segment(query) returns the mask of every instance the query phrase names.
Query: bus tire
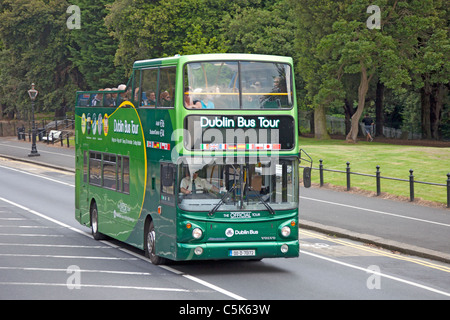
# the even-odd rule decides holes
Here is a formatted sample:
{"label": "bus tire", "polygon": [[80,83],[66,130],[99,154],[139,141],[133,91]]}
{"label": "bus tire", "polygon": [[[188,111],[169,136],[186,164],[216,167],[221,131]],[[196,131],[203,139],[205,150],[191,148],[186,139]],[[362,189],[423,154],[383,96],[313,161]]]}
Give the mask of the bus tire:
{"label": "bus tire", "polygon": [[101,240],[105,239],[104,235],[99,232],[98,225],[98,212],[97,207],[95,201],[91,204],[90,215],[90,222],[92,235],[95,240]]}
{"label": "bus tire", "polygon": [[155,265],[160,265],[165,264],[167,263],[167,259],[158,256],[154,253],[155,251],[155,239],[156,239],[153,221],[149,219],[146,223],[145,225],[144,232],[144,244],[145,256],[150,259],[151,263]]}

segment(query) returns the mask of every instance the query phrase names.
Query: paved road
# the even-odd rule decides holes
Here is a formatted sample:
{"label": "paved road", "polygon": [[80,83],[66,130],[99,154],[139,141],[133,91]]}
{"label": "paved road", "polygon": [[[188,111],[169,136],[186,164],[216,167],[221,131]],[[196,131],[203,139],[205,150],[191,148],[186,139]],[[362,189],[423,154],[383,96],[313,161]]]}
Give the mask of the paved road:
{"label": "paved road", "polygon": [[[420,206],[412,203],[368,197],[344,192],[338,192],[325,189],[314,188],[306,189],[301,187],[300,196],[300,220],[302,228],[313,229],[323,232],[351,238],[359,241],[368,242],[393,250],[450,263],[450,210]],[[42,143],[36,144],[40,157],[27,157],[31,148],[31,143],[20,141],[13,137],[0,138],[0,156],[33,162],[74,172],[74,148],[61,147],[60,145],[46,145]]]}
{"label": "paved road", "polygon": [[[280,314],[286,310],[298,306],[296,301],[286,304],[285,300],[299,299],[392,300],[423,300],[450,299],[450,265],[375,248],[351,240],[327,236],[310,230],[300,229],[300,257],[295,259],[264,259],[260,261],[192,261],[174,262],[168,266],[153,266],[141,251],[111,239],[104,241],[95,241],[90,234],[89,229],[79,224],[74,218],[74,186],[72,173],[0,158],[0,299],[103,299],[158,300],[150,308],[161,308],[161,300],[168,301],[164,307],[169,318],[171,313],[178,317],[188,305],[211,307],[211,300],[223,300],[214,303],[214,318],[234,312],[231,306],[249,305],[270,307],[270,315]],[[225,299],[248,299],[252,301],[229,301]],[[273,300],[284,300],[274,305]],[[241,311],[256,311],[252,308]]]}

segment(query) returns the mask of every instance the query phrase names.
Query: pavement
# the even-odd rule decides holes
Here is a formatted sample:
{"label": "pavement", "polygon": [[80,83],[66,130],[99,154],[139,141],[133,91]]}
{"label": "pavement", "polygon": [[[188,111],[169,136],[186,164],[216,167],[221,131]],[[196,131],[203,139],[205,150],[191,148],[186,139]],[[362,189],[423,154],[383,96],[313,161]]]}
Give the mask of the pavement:
{"label": "pavement", "polygon": [[[406,202],[384,199],[314,187],[307,189],[301,187],[300,194],[300,228],[309,229],[374,245],[386,249],[433,260],[450,263],[450,209],[435,207],[423,206]],[[48,145],[42,142],[37,142],[37,150],[40,156],[30,157],[31,147],[31,141],[20,141],[15,137],[0,137],[0,157],[39,165],[74,173],[75,159],[75,150],[74,146],[67,147],[65,140],[63,146],[59,143]]]}

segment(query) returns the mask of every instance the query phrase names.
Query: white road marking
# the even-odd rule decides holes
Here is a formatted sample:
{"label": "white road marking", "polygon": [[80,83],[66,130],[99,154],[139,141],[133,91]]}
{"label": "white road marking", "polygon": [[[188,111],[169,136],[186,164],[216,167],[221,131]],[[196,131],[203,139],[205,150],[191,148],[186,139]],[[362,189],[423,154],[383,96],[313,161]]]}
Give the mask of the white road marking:
{"label": "white road marking", "polygon": [[[92,238],[91,235],[83,231],[70,226],[36,211],[1,197],[0,196],[0,201],[2,201],[26,211],[30,213],[76,232],[85,236]],[[245,300],[244,298],[212,284],[208,282],[187,274],[181,273],[183,277],[219,292],[232,298],[240,300]],[[109,286],[89,285],[82,285],[82,287],[94,287],[111,288],[128,289],[147,290],[162,291],[164,290],[169,291],[190,292],[189,290],[181,289],[150,288],[144,287]],[[67,284],[24,283],[6,283],[0,282],[0,285],[26,285],[49,286],[66,286]],[[120,247],[119,250],[126,252],[142,260],[148,261],[147,258]],[[180,272],[168,267],[162,266],[163,268],[180,276]],[[117,248],[117,246],[107,241],[100,241],[103,243],[111,246]],[[67,258],[70,256],[58,256],[61,258],[65,257]],[[26,256],[32,256],[31,254]]]}
{"label": "white road marking", "polygon": [[378,275],[382,277],[388,278],[392,280],[404,283],[413,286],[433,292],[439,294],[450,297],[450,293],[439,290],[423,285],[396,277],[374,271],[370,269],[357,266],[330,258],[326,257],[320,255],[305,251],[301,251],[301,254],[305,254],[324,260],[337,264],[339,264],[351,268],[366,272],[366,273],[370,273]]}
{"label": "white road marking", "polygon": [[450,227],[450,224],[441,223],[434,221],[416,218],[387,212],[355,206],[334,202],[323,200],[308,197],[300,196],[301,199],[309,200],[319,202],[325,203],[333,205],[345,207],[360,210],[376,213],[386,215],[392,216],[400,218],[406,219],[433,224],[439,225],[441,226]]}
{"label": "white road marking", "polygon": [[25,174],[36,177],[51,181],[57,183],[72,187],[76,187],[74,186],[76,185],[68,183],[64,182],[48,177],[42,175],[36,174],[21,170],[4,166],[0,165],[0,168],[6,169],[24,174]]}

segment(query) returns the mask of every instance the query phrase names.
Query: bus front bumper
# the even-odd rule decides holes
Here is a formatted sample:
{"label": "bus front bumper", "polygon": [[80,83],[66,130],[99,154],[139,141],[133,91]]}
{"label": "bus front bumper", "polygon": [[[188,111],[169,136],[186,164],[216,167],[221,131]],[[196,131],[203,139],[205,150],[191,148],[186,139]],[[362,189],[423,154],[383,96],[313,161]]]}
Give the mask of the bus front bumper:
{"label": "bus front bumper", "polygon": [[266,258],[278,258],[276,257],[293,258],[299,256],[299,243],[298,239],[293,241],[275,241],[253,242],[246,242],[232,243],[234,242],[189,244],[183,243],[177,243],[177,251],[176,260],[204,260],[227,259],[241,259],[250,260]]}

